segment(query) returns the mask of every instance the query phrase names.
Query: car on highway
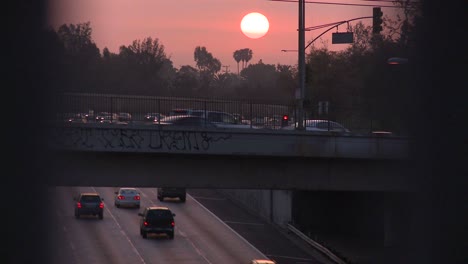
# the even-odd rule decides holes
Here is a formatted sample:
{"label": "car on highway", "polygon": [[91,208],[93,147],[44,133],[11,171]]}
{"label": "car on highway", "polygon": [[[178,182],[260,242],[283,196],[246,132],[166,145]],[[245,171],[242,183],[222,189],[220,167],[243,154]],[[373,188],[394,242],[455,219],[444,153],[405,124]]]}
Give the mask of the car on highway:
{"label": "car on highway", "polygon": [[[305,128],[306,131],[319,132],[329,132],[342,133],[347,134],[345,133],[350,133],[351,131],[338,122],[328,120],[318,119],[306,119],[308,120],[304,120]],[[298,123],[296,122],[297,123],[281,128],[284,130],[294,130],[298,127]]]}
{"label": "car on highway", "polygon": [[266,259],[254,259],[248,264],[276,264],[276,262],[272,260]]}
{"label": "car on highway", "polygon": [[103,198],[101,198],[100,194],[95,192],[85,192],[80,194],[73,199],[76,201],[75,205],[74,214],[76,218],[80,218],[80,216],[85,215],[97,216],[101,221],[103,218],[104,207]]}
{"label": "car on highway", "polygon": [[117,208],[124,207],[133,207],[140,208],[140,194],[136,188],[125,187],[121,187],[118,191],[115,192],[114,204]]}
{"label": "car on highway", "polygon": [[156,206],[145,207],[144,211],[137,214],[141,216],[140,223],[140,234],[145,240],[148,236],[148,234],[163,234],[167,235],[170,239],[174,239],[175,223],[174,219],[175,215],[168,207]]}
{"label": "car on highway", "polygon": [[157,124],[163,126],[174,126],[195,127],[212,128],[216,128],[217,126],[211,122],[203,118],[198,116],[188,115],[177,115],[173,116],[168,116],[160,120]]}
{"label": "car on highway", "polygon": [[161,188],[157,188],[157,197],[159,201],[164,201],[165,196],[166,197],[171,198],[180,198],[178,199],[182,202],[185,202],[186,200],[186,189],[184,188],[164,187],[159,187]]}

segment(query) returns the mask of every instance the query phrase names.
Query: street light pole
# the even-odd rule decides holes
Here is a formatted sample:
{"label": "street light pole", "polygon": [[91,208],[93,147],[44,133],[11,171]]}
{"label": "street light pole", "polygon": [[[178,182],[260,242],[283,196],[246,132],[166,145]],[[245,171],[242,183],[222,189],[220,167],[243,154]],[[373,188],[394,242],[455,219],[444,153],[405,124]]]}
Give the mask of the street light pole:
{"label": "street light pole", "polygon": [[299,84],[299,88],[298,93],[296,96],[297,102],[298,114],[297,119],[298,125],[297,130],[304,130],[304,104],[305,82],[305,0],[298,0],[299,6],[298,11],[299,9],[298,42],[298,56]]}

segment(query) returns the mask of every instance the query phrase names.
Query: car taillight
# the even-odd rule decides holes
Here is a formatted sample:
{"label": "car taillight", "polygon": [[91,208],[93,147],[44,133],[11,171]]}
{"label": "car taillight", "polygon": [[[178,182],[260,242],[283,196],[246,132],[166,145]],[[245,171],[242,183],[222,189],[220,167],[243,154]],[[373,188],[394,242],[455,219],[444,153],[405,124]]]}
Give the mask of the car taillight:
{"label": "car taillight", "polygon": [[78,207],[76,208],[81,208],[82,206],[80,202],[77,202],[76,206]]}
{"label": "car taillight", "polygon": [[172,228],[173,227],[175,226],[175,222],[173,220],[171,223]]}
{"label": "car taillight", "polygon": [[99,205],[100,208],[104,208],[104,203],[102,201]]}
{"label": "car taillight", "polygon": [[143,226],[148,226],[150,224],[146,221],[145,220],[143,224],[145,225]]}
{"label": "car taillight", "polygon": [[134,200],[140,200],[140,196],[134,196]]}
{"label": "car taillight", "polygon": [[123,200],[126,198],[122,195],[119,195],[118,198],[118,200]]}

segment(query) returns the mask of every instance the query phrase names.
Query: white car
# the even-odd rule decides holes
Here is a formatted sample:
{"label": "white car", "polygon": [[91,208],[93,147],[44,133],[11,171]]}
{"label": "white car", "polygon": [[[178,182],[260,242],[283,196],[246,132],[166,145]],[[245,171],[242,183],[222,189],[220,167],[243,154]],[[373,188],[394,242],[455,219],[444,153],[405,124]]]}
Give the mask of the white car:
{"label": "white car", "polygon": [[119,208],[122,207],[133,207],[140,208],[140,194],[136,188],[132,188],[126,187],[128,188],[121,188],[117,191],[115,193],[116,195],[114,201],[115,206]]}
{"label": "white car", "polygon": [[[305,130],[307,131],[322,132],[328,132],[347,133],[352,132],[341,124],[337,122],[327,120],[315,119],[306,119],[304,125],[305,123]],[[294,124],[281,128],[284,130],[294,130],[298,127],[298,123],[296,121],[296,124]]]}

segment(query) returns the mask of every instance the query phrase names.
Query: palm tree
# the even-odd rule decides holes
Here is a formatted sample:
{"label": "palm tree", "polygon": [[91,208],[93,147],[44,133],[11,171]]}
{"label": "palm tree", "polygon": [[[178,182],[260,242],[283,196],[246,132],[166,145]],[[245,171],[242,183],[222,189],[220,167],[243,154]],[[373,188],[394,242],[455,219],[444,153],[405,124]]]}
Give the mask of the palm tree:
{"label": "palm tree", "polygon": [[239,51],[241,55],[240,56],[243,63],[243,65],[242,69],[244,69],[247,65],[248,61],[250,61],[252,57],[253,51],[248,48],[244,48]]}
{"label": "palm tree", "polygon": [[247,66],[248,62],[252,59],[253,53],[254,52],[250,49],[246,48],[247,49],[244,49],[245,54],[244,57],[245,63],[245,67]]}
{"label": "palm tree", "polygon": [[233,57],[237,63],[238,73],[239,76],[239,63],[242,59],[242,54],[241,50],[237,50],[233,53]]}

